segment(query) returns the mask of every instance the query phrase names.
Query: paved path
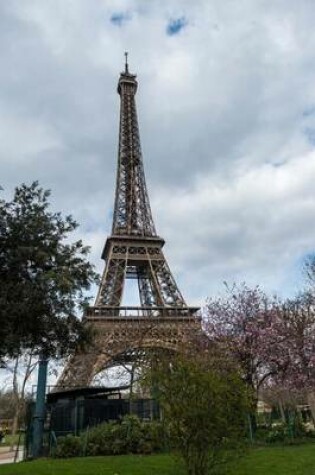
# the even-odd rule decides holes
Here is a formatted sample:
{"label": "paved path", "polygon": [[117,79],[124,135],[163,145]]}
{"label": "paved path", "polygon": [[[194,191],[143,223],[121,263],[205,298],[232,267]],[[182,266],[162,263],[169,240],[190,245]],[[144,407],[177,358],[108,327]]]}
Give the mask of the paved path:
{"label": "paved path", "polygon": [[[0,447],[0,464],[13,463],[14,461],[16,451],[16,447],[14,447],[11,451],[9,446],[4,446],[6,447]],[[23,456],[24,448],[20,446],[18,453],[17,461],[19,461],[23,460]]]}

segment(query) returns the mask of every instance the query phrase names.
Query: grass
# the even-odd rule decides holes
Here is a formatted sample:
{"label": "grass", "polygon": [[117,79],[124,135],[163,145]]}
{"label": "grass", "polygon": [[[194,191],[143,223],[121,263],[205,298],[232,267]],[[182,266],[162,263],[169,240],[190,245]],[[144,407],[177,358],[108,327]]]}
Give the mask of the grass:
{"label": "grass", "polygon": [[[0,475],[186,475],[183,466],[178,460],[169,455],[139,456],[132,455],[128,456],[75,458],[63,460],[43,459],[38,461],[0,466]],[[298,446],[272,447],[253,449],[242,459],[227,467],[227,475],[315,475],[315,444],[307,444]]]}
{"label": "grass", "polygon": [[55,460],[49,459],[31,462],[27,462],[17,465],[10,464],[0,466],[0,474],[13,475],[115,475],[185,475],[183,468],[174,458],[168,455],[141,456],[133,455],[127,455],[125,456],[92,457],[61,460]]}
{"label": "grass", "polygon": [[315,475],[315,443],[305,445],[268,447],[251,450],[247,456],[237,462],[234,467],[230,466],[227,471],[227,475]]}

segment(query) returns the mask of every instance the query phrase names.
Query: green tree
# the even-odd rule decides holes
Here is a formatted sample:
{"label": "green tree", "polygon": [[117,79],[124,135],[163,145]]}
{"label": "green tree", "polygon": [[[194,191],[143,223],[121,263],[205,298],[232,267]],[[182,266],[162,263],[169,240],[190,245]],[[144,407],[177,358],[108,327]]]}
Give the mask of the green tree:
{"label": "green tree", "polygon": [[206,475],[219,463],[223,462],[229,448],[235,447],[245,433],[246,414],[249,406],[249,399],[246,386],[234,366],[226,359],[208,351],[188,353],[184,351],[170,357],[161,356],[152,363],[151,377],[145,382],[154,387],[162,410],[164,419],[169,428],[172,442],[184,460],[189,475]]}
{"label": "green tree", "polygon": [[93,267],[87,260],[89,249],[80,240],[70,243],[69,236],[78,226],[71,216],[63,217],[60,213],[52,212],[48,201],[51,192],[40,187],[37,181],[28,186],[23,184],[15,189],[13,201],[0,200],[0,355],[18,356],[29,348],[33,353],[43,351],[49,356],[62,355],[66,354],[87,338],[89,332],[77,317],[78,309],[86,303],[86,293],[97,278]]}
{"label": "green tree", "polygon": [[13,419],[15,412],[15,404],[13,392],[12,390],[5,391],[3,390],[1,391],[0,392],[0,427],[1,425],[1,420],[6,419]]}

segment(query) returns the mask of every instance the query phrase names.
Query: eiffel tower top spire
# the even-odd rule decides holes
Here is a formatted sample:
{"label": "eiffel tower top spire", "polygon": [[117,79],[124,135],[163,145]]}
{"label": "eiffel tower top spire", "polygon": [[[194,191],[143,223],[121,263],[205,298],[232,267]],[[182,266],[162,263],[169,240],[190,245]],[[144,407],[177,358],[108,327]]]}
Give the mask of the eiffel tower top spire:
{"label": "eiffel tower top spire", "polygon": [[129,73],[128,58],[128,52],[123,53],[125,54],[125,74],[128,74]]}
{"label": "eiffel tower top spire", "polygon": [[129,73],[128,57],[128,53],[125,53],[125,70],[120,75],[117,90],[121,100],[118,155],[118,163],[115,202],[112,235],[152,236],[156,236],[156,232],[153,220],[146,186],[142,156],[141,150],[140,137],[135,100],[135,96],[138,86],[136,75]]}

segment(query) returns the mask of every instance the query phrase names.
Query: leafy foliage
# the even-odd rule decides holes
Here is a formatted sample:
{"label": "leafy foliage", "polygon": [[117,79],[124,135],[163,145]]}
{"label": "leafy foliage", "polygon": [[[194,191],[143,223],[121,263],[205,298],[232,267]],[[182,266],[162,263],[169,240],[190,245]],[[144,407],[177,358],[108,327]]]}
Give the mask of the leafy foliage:
{"label": "leafy foliage", "polygon": [[70,435],[58,438],[58,443],[55,455],[57,457],[70,457],[82,455],[119,455],[131,453],[140,454],[148,454],[161,451],[164,447],[166,435],[162,423],[153,421],[149,422],[141,422],[137,416],[129,415],[124,417],[120,423],[114,422],[110,422],[102,423],[77,437]]}
{"label": "leafy foliage", "polygon": [[272,424],[264,425],[260,425],[255,433],[254,442],[258,445],[272,444],[277,443],[282,445],[306,443],[315,438],[315,431],[311,429],[305,424],[301,420],[298,415],[294,413],[290,415],[290,419],[286,422],[279,421]]}
{"label": "leafy foliage", "polygon": [[13,391],[12,390],[10,391],[1,391],[0,394],[0,422],[1,420],[2,419],[11,419],[14,417],[15,409],[15,404]]}
{"label": "leafy foliage", "polygon": [[194,352],[190,354],[184,352],[170,357],[161,357],[153,362],[150,384],[156,388],[158,399],[161,405],[165,422],[169,428],[171,441],[184,459],[189,475],[203,475],[208,473],[209,468],[223,462],[226,458],[227,449],[239,447],[238,443],[245,434],[245,421],[250,399],[246,388],[234,366],[224,359],[214,354],[202,354]]}
{"label": "leafy foliage", "polygon": [[82,447],[82,443],[81,438],[70,434],[63,437],[60,437],[58,441],[59,442],[56,449],[55,454],[56,457],[67,458],[79,456],[81,455]]}
{"label": "leafy foliage", "polygon": [[86,335],[76,315],[76,310],[86,302],[85,293],[96,278],[93,267],[87,260],[89,249],[79,240],[70,244],[68,237],[78,226],[71,216],[62,217],[60,213],[50,211],[48,199],[51,192],[43,189],[35,182],[29,186],[24,184],[16,188],[14,197],[11,202],[0,201],[0,346],[2,354],[17,355],[24,349],[30,348],[44,351],[49,355],[60,353],[66,353],[78,344],[78,339]]}

